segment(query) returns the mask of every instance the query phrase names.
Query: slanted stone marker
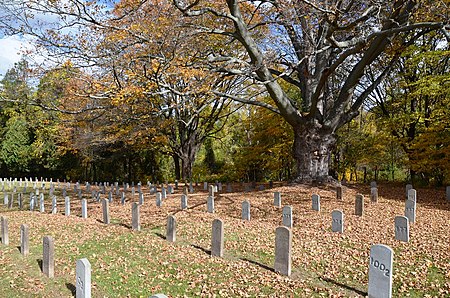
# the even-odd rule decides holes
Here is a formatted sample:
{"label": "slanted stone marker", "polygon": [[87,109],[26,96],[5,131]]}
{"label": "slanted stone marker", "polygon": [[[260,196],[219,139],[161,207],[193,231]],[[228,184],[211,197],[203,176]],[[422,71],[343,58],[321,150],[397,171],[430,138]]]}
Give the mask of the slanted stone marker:
{"label": "slanted stone marker", "polygon": [[361,194],[357,194],[355,200],[355,215],[359,216],[363,216],[364,210],[364,196]]}
{"label": "slanted stone marker", "polygon": [[242,204],[242,220],[250,221],[250,202],[246,201],[245,200]]}
{"label": "slanted stone marker", "polygon": [[207,212],[210,213],[214,213],[214,197],[210,196],[208,196],[207,201]]}
{"label": "slanted stone marker", "polygon": [[395,226],[395,239],[400,241],[409,242],[409,219],[405,216],[396,216],[394,220]]}
{"label": "slanted stone marker", "polygon": [[292,247],[292,233],[290,229],[286,227],[277,227],[275,232],[276,236],[275,241],[275,259],[274,268],[275,272],[279,273],[286,276],[291,276],[291,269]]}
{"label": "slanted stone marker", "polygon": [[224,238],[223,221],[219,219],[214,219],[212,225],[211,255],[214,256],[223,257],[224,245]]}
{"label": "slanted stone marker", "polygon": [[282,210],[282,220],[283,226],[290,228],[292,228],[293,224],[292,211],[292,207],[290,206],[284,206]]}
{"label": "slanted stone marker", "polygon": [[167,220],[166,231],[166,240],[170,242],[175,242],[176,240],[176,219],[174,216],[170,215],[169,215]]}
{"label": "slanted stone marker", "polygon": [[87,212],[87,201],[86,199],[82,199],[81,202],[81,217],[85,219],[88,217]]}
{"label": "slanted stone marker", "polygon": [[54,241],[52,237],[50,236],[45,236],[43,239],[43,255],[42,270],[44,274],[50,278],[54,278]]}
{"label": "slanted stone marker", "polygon": [[320,213],[320,196],[316,194],[313,194],[312,197],[312,209],[316,211],[319,211]]}
{"label": "slanted stone marker", "polygon": [[25,256],[28,255],[29,251],[29,230],[27,225],[26,224],[22,224],[20,230],[20,248],[21,254]]}
{"label": "slanted stone marker", "polygon": [[335,232],[343,233],[344,229],[344,213],[340,210],[333,210],[332,213],[332,231]]}
{"label": "slanted stone marker", "polygon": [[1,240],[3,245],[9,245],[9,238],[8,225],[8,221],[7,217],[2,216],[1,219]]}
{"label": "slanted stone marker", "polygon": [[410,220],[408,221],[413,223],[415,222],[416,214],[416,202],[408,199],[405,203],[405,216]]}
{"label": "slanted stone marker", "polygon": [[392,298],[392,281],[393,259],[393,250],[389,247],[385,245],[378,244],[372,246],[370,250],[369,275],[368,297],[379,298]]}
{"label": "slanted stone marker", "polygon": [[281,207],[281,196],[280,192],[274,192],[274,206],[277,207]]}
{"label": "slanted stone marker", "polygon": [[188,208],[188,196],[184,194],[181,197],[181,209],[184,210]]}
{"label": "slanted stone marker", "polygon": [[371,187],[371,202],[373,203],[377,203],[378,199],[378,188],[376,187]]}
{"label": "slanted stone marker", "polygon": [[83,258],[76,261],[76,298],[90,298],[91,296],[91,265],[87,258]]}
{"label": "slanted stone marker", "polygon": [[103,217],[103,221],[105,224],[109,224],[110,223],[109,206],[109,202],[106,198],[102,199],[102,207]]}
{"label": "slanted stone marker", "polygon": [[132,205],[132,230],[139,231],[140,231],[141,228],[140,223],[140,204],[139,204],[135,202]]}

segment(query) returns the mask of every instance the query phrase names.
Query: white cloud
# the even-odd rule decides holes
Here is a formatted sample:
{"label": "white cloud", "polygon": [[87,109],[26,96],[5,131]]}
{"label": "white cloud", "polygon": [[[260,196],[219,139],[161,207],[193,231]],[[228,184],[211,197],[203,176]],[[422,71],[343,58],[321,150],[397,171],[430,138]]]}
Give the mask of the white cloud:
{"label": "white cloud", "polygon": [[22,58],[22,54],[24,50],[30,48],[30,42],[16,35],[14,36],[6,36],[0,39],[0,78],[6,73],[6,71],[14,66],[14,63],[18,62]]}

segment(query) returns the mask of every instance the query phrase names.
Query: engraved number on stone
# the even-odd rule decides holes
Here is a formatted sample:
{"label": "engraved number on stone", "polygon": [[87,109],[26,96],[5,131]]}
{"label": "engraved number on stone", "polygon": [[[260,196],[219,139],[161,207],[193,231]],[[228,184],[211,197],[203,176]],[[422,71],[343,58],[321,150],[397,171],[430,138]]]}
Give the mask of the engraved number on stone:
{"label": "engraved number on stone", "polygon": [[371,265],[372,265],[376,268],[384,272],[384,275],[387,277],[389,277],[390,271],[385,265],[381,263],[377,260],[374,260],[373,257],[370,257],[370,261]]}

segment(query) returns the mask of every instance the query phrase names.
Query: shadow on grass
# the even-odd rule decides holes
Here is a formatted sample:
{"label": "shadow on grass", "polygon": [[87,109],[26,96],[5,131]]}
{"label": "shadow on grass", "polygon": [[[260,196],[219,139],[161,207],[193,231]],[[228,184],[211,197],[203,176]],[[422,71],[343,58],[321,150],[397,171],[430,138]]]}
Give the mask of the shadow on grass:
{"label": "shadow on grass", "polygon": [[42,259],[38,259],[36,260],[37,262],[41,272],[43,271],[43,260]]}
{"label": "shadow on grass", "polygon": [[71,292],[73,297],[77,296],[76,295],[76,289],[75,285],[74,285],[71,283],[67,283],[65,284],[68,290],[69,289]]}
{"label": "shadow on grass", "polygon": [[211,250],[208,250],[204,248],[194,244],[191,244],[191,246],[195,248],[200,250],[209,255],[211,255]]}
{"label": "shadow on grass", "polygon": [[240,258],[240,260],[248,262],[252,264],[260,267],[266,270],[273,272],[275,272],[274,268],[270,267],[266,265],[250,259],[246,258]]}
{"label": "shadow on grass", "polygon": [[160,233],[156,233],[154,234],[164,240],[166,240],[166,236],[165,236]]}
{"label": "shadow on grass", "polygon": [[348,290],[353,291],[358,294],[364,296],[364,297],[368,295],[368,293],[364,291],[359,290],[355,288],[338,282],[329,278],[328,278],[323,277],[319,278],[326,282],[333,284],[339,287],[344,288]]}

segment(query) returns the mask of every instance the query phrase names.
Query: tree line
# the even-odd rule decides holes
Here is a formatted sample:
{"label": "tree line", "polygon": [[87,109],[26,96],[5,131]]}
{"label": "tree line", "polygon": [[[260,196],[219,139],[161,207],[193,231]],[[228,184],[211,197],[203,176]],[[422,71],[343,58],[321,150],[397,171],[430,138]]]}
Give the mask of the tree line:
{"label": "tree line", "polygon": [[[433,2],[400,0],[389,3],[374,1],[226,1],[145,1],[124,0],[111,3],[103,1],[36,1],[21,5],[7,1],[0,6],[5,16],[0,26],[9,34],[21,33],[34,38],[37,52],[47,58],[45,65],[29,64],[24,60],[7,72],[2,81],[2,128],[0,156],[2,170],[9,174],[48,173],[86,180],[111,179],[189,179],[252,180],[333,181],[337,179],[414,179],[441,184],[449,179],[449,58],[448,7],[444,1]],[[57,22],[46,22],[42,15],[57,17]]]}

